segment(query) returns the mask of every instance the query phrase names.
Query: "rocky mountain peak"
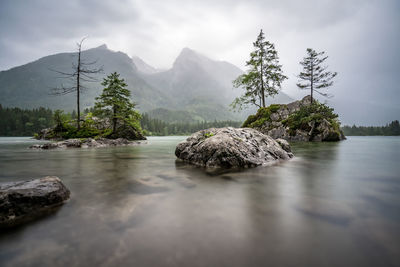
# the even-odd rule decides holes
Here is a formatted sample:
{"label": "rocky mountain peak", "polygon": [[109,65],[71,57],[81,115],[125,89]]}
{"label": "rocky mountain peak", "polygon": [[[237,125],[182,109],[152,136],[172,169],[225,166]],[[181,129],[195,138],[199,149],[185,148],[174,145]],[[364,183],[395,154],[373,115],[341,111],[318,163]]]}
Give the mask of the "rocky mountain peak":
{"label": "rocky mountain peak", "polygon": [[98,49],[108,49],[107,45],[105,44],[103,44],[101,45],[95,48]]}

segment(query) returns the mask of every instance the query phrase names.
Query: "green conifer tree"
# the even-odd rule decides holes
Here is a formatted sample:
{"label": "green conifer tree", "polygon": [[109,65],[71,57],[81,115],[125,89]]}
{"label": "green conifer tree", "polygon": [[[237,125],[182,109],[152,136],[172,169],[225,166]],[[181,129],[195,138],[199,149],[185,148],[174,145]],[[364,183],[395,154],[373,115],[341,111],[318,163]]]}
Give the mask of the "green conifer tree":
{"label": "green conifer tree", "polygon": [[327,71],[327,66],[322,66],[323,62],[329,57],[325,56],[325,52],[317,52],[313,49],[307,47],[307,56],[299,63],[303,66],[303,70],[298,76],[299,80],[297,86],[301,89],[310,89],[311,93],[311,104],[313,101],[313,95],[314,91],[325,97],[330,97],[332,96],[319,90],[321,89],[327,88],[333,85],[333,78],[337,76],[337,72],[333,72]]}
{"label": "green conifer tree", "polygon": [[246,66],[250,68],[246,73],[241,75],[235,80],[233,82],[234,87],[239,88],[244,88],[245,92],[243,95],[235,99],[231,106],[235,109],[241,109],[249,105],[255,105],[259,107],[265,107],[265,97],[277,95],[282,83],[287,77],[283,74],[282,67],[279,63],[279,57],[274,44],[266,40],[263,31],[261,30],[256,40],[253,44],[254,50],[250,55],[250,60],[246,62]]}
{"label": "green conifer tree", "polygon": [[137,124],[139,125],[140,114],[134,110],[135,104],[131,101],[130,97],[131,93],[127,88],[126,90],[127,85],[124,80],[125,79],[120,79],[120,75],[115,72],[107,76],[102,83],[103,86],[105,86],[101,95],[96,98],[95,108],[94,115],[108,118],[112,123],[112,134],[116,133],[118,123],[127,123],[132,125]]}

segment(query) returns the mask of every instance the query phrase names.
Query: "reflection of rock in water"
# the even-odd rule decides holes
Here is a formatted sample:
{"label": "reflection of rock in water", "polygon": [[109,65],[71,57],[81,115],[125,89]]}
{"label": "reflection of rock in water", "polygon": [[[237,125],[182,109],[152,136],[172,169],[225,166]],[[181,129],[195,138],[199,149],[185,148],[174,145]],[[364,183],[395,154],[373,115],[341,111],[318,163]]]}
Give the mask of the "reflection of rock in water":
{"label": "reflection of rock in water", "polygon": [[340,226],[345,226],[349,225],[352,220],[351,211],[345,206],[330,202],[317,198],[307,198],[302,200],[294,205],[294,209],[304,215],[312,219],[315,219],[324,222]]}
{"label": "reflection of rock in water", "polygon": [[150,194],[164,192],[171,190],[168,187],[159,185],[151,182],[149,181],[135,181],[137,180],[133,181],[128,190],[133,193],[138,194]]}
{"label": "reflection of rock in water", "polygon": [[163,174],[160,174],[156,176],[167,181],[171,181],[176,183],[186,188],[192,188],[196,187],[196,184],[190,180],[190,179],[185,176],[179,175],[172,176]]}

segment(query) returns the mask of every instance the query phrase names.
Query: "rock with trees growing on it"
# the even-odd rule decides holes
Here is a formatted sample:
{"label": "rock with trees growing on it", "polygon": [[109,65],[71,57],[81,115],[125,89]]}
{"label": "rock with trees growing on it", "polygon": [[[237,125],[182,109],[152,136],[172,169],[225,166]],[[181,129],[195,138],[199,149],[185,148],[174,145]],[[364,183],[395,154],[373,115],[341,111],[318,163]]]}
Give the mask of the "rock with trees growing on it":
{"label": "rock with trees growing on it", "polygon": [[36,218],[48,213],[53,212],[61,205],[70,198],[70,192],[61,181],[58,177],[52,176],[48,176],[42,178],[25,181],[4,183],[0,183],[0,227],[13,226]]}
{"label": "rock with trees growing on it", "polygon": [[334,113],[333,109],[324,104],[315,101],[311,104],[311,97],[306,95],[302,100],[293,102],[288,104],[273,104],[268,107],[259,109],[257,114],[249,116],[242,126],[256,129],[276,139],[279,138],[291,141],[337,141],[344,140],[345,136],[340,128],[340,123],[338,119],[338,115]]}
{"label": "rock with trees growing on it", "polygon": [[61,110],[55,110],[53,118],[55,125],[53,128],[44,129],[34,136],[38,139],[55,140],[61,140],[79,138],[93,138],[98,139],[100,138],[115,139],[121,138],[129,140],[145,140],[141,127],[140,122],[141,115],[134,108],[135,106],[130,99],[130,91],[126,88],[127,84],[120,78],[118,73],[114,72],[104,79],[102,85],[105,86],[102,94],[97,99],[93,112],[88,112],[83,120],[80,124],[80,128],[74,127],[74,121],[70,120]]}
{"label": "rock with trees growing on it", "polygon": [[255,129],[243,128],[234,128],[229,127],[225,128],[213,128],[196,132],[185,140],[176,146],[175,154],[179,159],[192,164],[205,167],[242,168],[254,167],[281,160],[287,160],[293,157],[288,143],[282,140],[282,145],[271,137],[263,134]]}
{"label": "rock with trees growing on it", "polygon": [[111,125],[111,133],[106,137],[111,138],[118,138],[137,139],[138,137],[136,132],[135,134],[135,129],[141,129],[140,122],[141,114],[135,110],[135,104],[130,99],[131,94],[127,87],[127,85],[123,79],[121,79],[118,73],[114,72],[104,79],[102,85],[105,86],[101,95],[97,97],[94,109],[94,115],[100,118],[108,121]]}

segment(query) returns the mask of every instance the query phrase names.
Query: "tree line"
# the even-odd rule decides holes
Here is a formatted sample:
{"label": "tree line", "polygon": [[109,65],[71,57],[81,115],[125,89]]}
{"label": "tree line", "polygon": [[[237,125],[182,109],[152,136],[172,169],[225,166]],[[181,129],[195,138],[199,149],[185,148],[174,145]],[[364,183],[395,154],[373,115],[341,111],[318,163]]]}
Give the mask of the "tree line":
{"label": "tree line", "polygon": [[345,135],[350,136],[399,136],[400,134],[400,125],[398,120],[395,120],[390,123],[385,125],[386,126],[354,126],[356,125],[350,126],[343,126],[342,129]]}
{"label": "tree line", "polygon": [[0,136],[33,136],[33,134],[40,131],[41,129],[50,127],[54,125],[53,116],[53,111],[42,107],[36,109],[32,109],[8,108],[3,108],[0,103]]}
{"label": "tree line", "polygon": [[169,123],[155,118],[151,118],[148,114],[144,113],[141,120],[141,126],[144,131],[145,135],[156,136],[181,135],[189,135],[200,130],[210,128],[233,127],[240,127],[242,122],[228,120],[226,121],[214,121],[210,122],[204,121],[193,123]]}
{"label": "tree line", "polygon": [[[77,114],[75,110],[70,113],[66,113],[58,111],[54,111],[41,107],[36,109],[4,108],[0,105],[0,136],[32,136],[36,133],[40,132],[42,129],[54,127],[59,121],[73,121],[77,119]],[[151,118],[148,114],[144,113],[140,121],[141,126],[144,131],[145,135],[155,136],[178,135],[188,135],[200,130],[215,127],[215,128],[232,126],[230,127],[240,127],[242,122],[234,121],[215,121],[209,122],[205,121],[193,123],[169,123],[155,118]],[[89,109],[85,109],[81,115],[84,117],[94,112],[94,108]]]}

